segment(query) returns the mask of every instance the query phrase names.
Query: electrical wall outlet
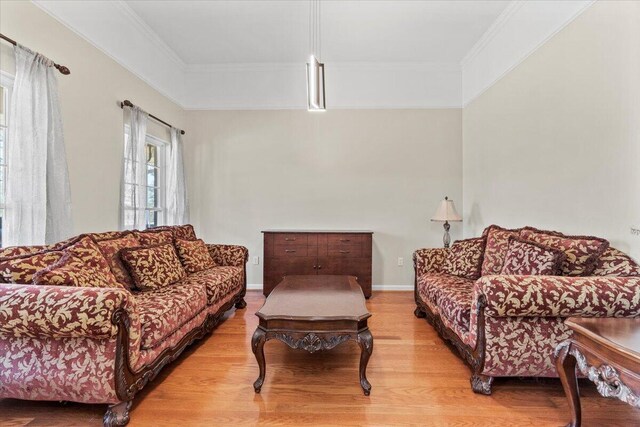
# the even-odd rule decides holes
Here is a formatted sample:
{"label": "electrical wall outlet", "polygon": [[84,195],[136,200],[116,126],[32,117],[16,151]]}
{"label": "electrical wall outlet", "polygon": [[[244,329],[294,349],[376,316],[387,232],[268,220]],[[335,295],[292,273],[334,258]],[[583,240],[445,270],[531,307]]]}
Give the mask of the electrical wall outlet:
{"label": "electrical wall outlet", "polygon": [[253,259],[253,265],[259,265],[259,263],[260,257],[258,256],[254,256]]}
{"label": "electrical wall outlet", "polygon": [[398,257],[397,265],[399,266],[403,266],[404,264],[404,259],[402,257]]}

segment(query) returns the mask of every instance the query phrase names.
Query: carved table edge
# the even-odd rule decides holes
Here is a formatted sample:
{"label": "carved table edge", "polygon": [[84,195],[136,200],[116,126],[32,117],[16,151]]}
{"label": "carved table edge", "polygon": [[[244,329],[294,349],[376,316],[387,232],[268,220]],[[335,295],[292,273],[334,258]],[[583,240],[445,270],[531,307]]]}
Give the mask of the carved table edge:
{"label": "carved table edge", "polygon": [[[630,388],[623,383],[616,369],[612,366],[604,363],[597,367],[588,364],[586,357],[580,350],[575,342],[571,340],[565,340],[558,345],[554,351],[554,356],[558,357],[564,348],[568,347],[567,354],[575,358],[576,362],[576,366],[580,373],[585,376],[596,385],[598,392],[604,397],[611,397],[616,398],[636,408],[640,408],[640,397],[633,392]],[[588,352],[588,350],[583,351]]]}

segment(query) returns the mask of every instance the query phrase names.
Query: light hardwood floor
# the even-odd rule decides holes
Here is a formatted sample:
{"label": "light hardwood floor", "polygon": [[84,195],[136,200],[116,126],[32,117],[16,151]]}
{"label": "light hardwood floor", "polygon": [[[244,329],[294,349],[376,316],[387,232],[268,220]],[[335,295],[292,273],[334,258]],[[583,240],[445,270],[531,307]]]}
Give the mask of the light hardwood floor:
{"label": "light hardwood floor", "polygon": [[[246,310],[232,311],[213,334],[188,349],[177,361],[170,365],[135,400],[129,426],[322,425],[349,425],[510,426],[560,426],[568,422],[569,412],[559,380],[496,380],[492,397],[473,394],[469,385],[470,370],[425,321],[414,317],[413,293],[407,292],[375,292],[367,304],[373,316],[369,323],[375,339],[373,355],[369,363],[368,376],[373,388],[370,397],[364,397],[358,382],[359,347],[351,341],[332,351],[313,354],[291,350],[282,343],[271,341],[264,346],[267,363],[266,381],[260,394],[255,394],[251,385],[259,373],[250,346],[250,339],[258,321],[254,314],[264,301],[262,293],[248,292]],[[0,426],[81,425],[100,425],[105,406],[68,403],[29,402],[5,399],[0,401]],[[640,426],[640,411],[614,400],[600,398],[591,383],[583,382],[583,426]]]}

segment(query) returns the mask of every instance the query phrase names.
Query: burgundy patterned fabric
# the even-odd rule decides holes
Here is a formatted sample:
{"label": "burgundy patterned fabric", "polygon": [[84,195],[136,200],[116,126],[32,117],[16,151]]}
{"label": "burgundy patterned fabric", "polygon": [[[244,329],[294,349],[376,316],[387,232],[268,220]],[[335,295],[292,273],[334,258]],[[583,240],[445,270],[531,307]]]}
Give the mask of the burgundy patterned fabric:
{"label": "burgundy patterned fabric", "polygon": [[145,350],[157,347],[168,337],[201,312],[207,308],[207,293],[205,285],[194,283],[183,284],[178,283],[173,285],[149,292],[142,292],[134,294],[141,325],[141,349]]}
{"label": "burgundy patterned fabric", "polygon": [[32,255],[28,255],[4,260],[0,262],[0,272],[5,283],[16,283],[29,284],[33,282],[34,275],[38,272],[60,261],[64,254],[62,251],[47,251]]}
{"label": "burgundy patterned fabric", "polygon": [[154,246],[167,243],[173,243],[173,235],[171,231],[165,231],[154,229],[151,229],[143,231],[135,231],[133,232],[136,237],[139,241],[141,245],[147,247]]}
{"label": "burgundy patterned fabric", "polygon": [[144,349],[139,352],[139,356],[134,365],[135,369],[139,369],[143,366],[153,363],[162,353],[165,349],[173,348],[190,332],[196,328],[202,326],[206,319],[208,314],[208,310],[203,310],[195,316],[182,325],[174,332],[161,341],[157,346],[149,349]]}
{"label": "burgundy patterned fabric", "polygon": [[220,244],[206,244],[207,248],[217,266],[232,266],[243,267],[248,260],[248,249],[244,246]]}
{"label": "burgundy patterned fabric", "polygon": [[434,312],[439,313],[445,324],[453,330],[463,339],[468,332],[470,321],[470,314],[474,281],[472,280],[444,273],[432,273],[419,276],[417,282],[419,298]]}
{"label": "burgundy patterned fabric", "polygon": [[428,273],[441,273],[444,264],[444,260],[448,251],[446,248],[423,248],[415,251],[413,255],[414,266],[416,274],[420,275]]}
{"label": "burgundy patterned fabric", "polygon": [[44,251],[48,249],[48,245],[39,245],[37,246],[15,246],[3,248],[0,248],[0,260],[11,258],[20,257],[26,255],[32,255],[37,254]]}
{"label": "burgundy patterned fabric", "polygon": [[0,336],[15,337],[50,337],[54,338],[85,337],[100,339],[116,336],[117,327],[111,323],[111,317],[116,309],[123,308],[133,312],[135,305],[126,291],[119,289],[80,288],[64,287],[47,287],[31,285],[22,285],[2,284],[0,288]]}
{"label": "burgundy patterned fabric", "polygon": [[532,242],[524,240],[511,236],[509,239],[509,244],[502,270],[500,274],[505,275],[558,275],[561,271],[566,256],[563,251],[551,248]]}
{"label": "burgundy patterned fabric", "polygon": [[64,250],[64,255],[58,262],[35,274],[33,278],[34,284],[40,285],[63,286],[90,287],[107,288],[122,288],[122,285],[118,283],[100,249],[91,237],[85,237]]}
{"label": "burgundy patterned fabric", "polygon": [[132,363],[136,363],[139,351],[140,327],[135,301],[127,291],[119,289],[81,288],[0,284],[0,368],[0,398],[14,398],[34,400],[65,400],[89,403],[118,403],[114,388],[114,365],[117,329],[110,321],[116,309],[124,309],[129,313],[130,325],[129,345],[132,350]]}
{"label": "burgundy patterned fabric", "polygon": [[502,269],[509,244],[509,238],[513,236],[518,236],[522,229],[506,229],[495,225],[491,225],[484,230],[482,235],[486,237],[486,243],[481,272],[481,276],[501,274]]}
{"label": "burgundy patterned fabric", "polygon": [[106,240],[109,240],[121,238],[132,232],[128,231],[108,231],[106,232],[88,233],[87,236],[91,237],[94,241],[99,242]]}
{"label": "burgundy patterned fabric", "polygon": [[189,240],[195,240],[197,239],[194,228],[190,223],[185,225],[163,226],[156,227],[148,230],[152,232],[155,231],[170,231],[172,234],[174,239]]}
{"label": "burgundy patterned fabric", "polygon": [[244,286],[244,272],[243,268],[230,266],[223,266],[221,267],[216,267],[191,274],[179,283],[186,285],[202,285],[206,287],[207,301],[208,305],[214,305],[225,298],[228,294],[234,294]]}
{"label": "burgundy patterned fabric", "polygon": [[474,280],[480,277],[484,250],[486,240],[483,236],[479,238],[475,238],[456,241],[452,246],[445,257],[442,272]]}
{"label": "burgundy patterned fabric", "polygon": [[114,374],[116,343],[116,337],[100,340],[82,337],[57,339],[44,336],[36,338],[22,336],[12,338],[0,336],[0,398],[12,398],[30,400],[58,401],[60,400],[87,403],[118,403],[115,389]]}
{"label": "burgundy patterned fabric", "polygon": [[139,240],[131,233],[127,233],[119,238],[98,241],[98,245],[102,253],[107,260],[110,268],[118,283],[127,288],[128,289],[132,289],[135,285],[131,276],[120,258],[120,251],[121,249],[141,246]]}
{"label": "burgundy patterned fabric", "polygon": [[553,354],[556,346],[561,342],[571,337],[572,333],[564,324],[564,319],[555,317],[547,318],[533,317],[529,318],[513,317],[494,318],[488,317],[485,322],[485,335],[486,339],[485,362],[482,374],[493,376],[520,376],[543,377],[557,377]]}
{"label": "burgundy patterned fabric", "polygon": [[57,243],[49,245],[23,246],[17,246],[5,248],[0,248],[0,260],[28,255],[34,255],[49,251],[58,251],[64,249],[86,235],[81,235],[79,236],[75,236]]}
{"label": "burgundy patterned fabric", "polygon": [[558,232],[538,230],[531,227],[524,227],[520,233],[520,237],[526,240],[532,241],[552,248],[564,251],[567,257],[562,268],[562,274],[565,276],[589,276],[595,270],[597,261],[609,245],[608,241],[599,238],[588,236],[568,236]]}
{"label": "burgundy patterned fabric", "polygon": [[472,300],[473,280],[457,278],[460,280],[446,286],[442,286],[439,291],[438,304],[441,315],[451,322],[451,323],[466,333],[469,329],[470,323],[470,315]]}
{"label": "burgundy patterned fabric", "polygon": [[572,316],[591,317],[640,317],[640,277],[600,277],[520,276],[487,276],[476,281],[477,294],[483,294],[487,297],[486,315],[492,317],[531,317],[535,316],[548,317],[568,317]]}
{"label": "burgundy patterned fabric", "polygon": [[120,251],[121,258],[133,278],[136,288],[140,290],[153,290],[165,287],[177,282],[187,276],[181,264],[175,251],[173,244],[169,243],[148,247],[125,248]]}
{"label": "burgundy patterned fabric", "polygon": [[187,273],[193,273],[214,267],[216,265],[207,248],[203,240],[199,239],[195,240],[189,240],[175,239],[174,244],[179,258]]}
{"label": "burgundy patterned fabric", "polygon": [[622,276],[635,277],[640,276],[640,265],[629,256],[626,254],[614,248],[609,247],[598,260],[595,271],[593,273],[594,276]]}

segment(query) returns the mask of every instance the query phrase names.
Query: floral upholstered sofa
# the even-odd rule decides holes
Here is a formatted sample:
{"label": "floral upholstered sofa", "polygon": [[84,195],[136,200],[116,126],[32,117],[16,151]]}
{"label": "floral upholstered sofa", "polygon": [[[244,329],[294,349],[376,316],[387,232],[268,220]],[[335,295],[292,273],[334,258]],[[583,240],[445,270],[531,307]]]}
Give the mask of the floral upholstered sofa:
{"label": "floral upholstered sofa", "polygon": [[640,317],[640,266],[626,254],[610,246],[606,240],[587,236],[569,236],[556,232],[540,230],[529,227],[509,230],[493,225],[484,230],[482,237],[455,242],[450,249],[420,249],[414,252],[416,317],[425,317],[442,336],[453,344],[472,368],[471,387],[477,393],[490,394],[494,377],[556,377],[553,353],[558,344],[572,335],[564,323],[564,319],[571,316],[596,317]]}
{"label": "floral upholstered sofa", "polygon": [[228,309],[245,307],[247,249],[241,246],[225,245],[207,245],[196,237],[192,225],[153,228],[149,230],[84,234],[54,245],[0,249],[0,292],[0,398],[101,403],[110,405],[104,417],[104,425],[125,425],[128,421],[132,398],[168,363],[174,360],[193,341],[203,337],[215,327]]}

